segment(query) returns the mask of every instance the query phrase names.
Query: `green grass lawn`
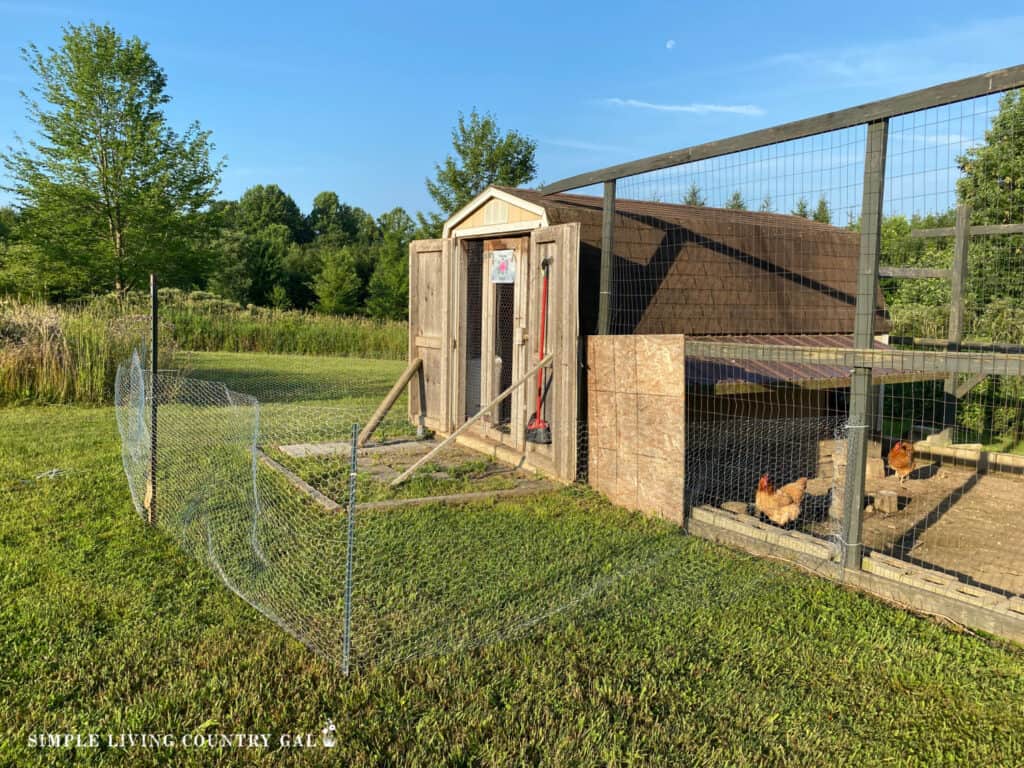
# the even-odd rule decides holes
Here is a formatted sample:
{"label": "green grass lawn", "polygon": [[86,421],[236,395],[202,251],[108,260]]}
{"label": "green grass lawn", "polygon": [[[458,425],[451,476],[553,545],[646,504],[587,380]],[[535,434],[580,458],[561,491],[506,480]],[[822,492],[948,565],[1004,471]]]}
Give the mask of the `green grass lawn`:
{"label": "green grass lawn", "polygon": [[[367,518],[360,534],[396,552],[423,537],[414,557],[425,570],[417,585],[426,601],[446,588],[446,573],[477,574],[477,583],[462,583],[467,599],[491,600],[499,574],[523,572],[532,551],[549,553],[562,536],[567,560],[614,563],[609,579],[577,603],[507,637],[462,652],[376,666],[365,664],[346,680],[336,665],[312,653],[227,590],[209,569],[190,558],[165,531],[145,528],[128,498],[112,409],[55,406],[0,408],[0,765],[52,764],[339,765],[1024,765],[1024,652],[991,640],[952,631],[776,563],[751,559],[625,513],[583,488],[569,489],[533,499]],[[318,732],[330,716],[338,729],[339,747],[284,751],[216,749],[40,750],[27,746],[30,732],[270,732]],[[415,602],[402,582],[411,572],[387,569],[381,559],[378,569],[361,571],[365,622],[398,590],[406,617]],[[194,370],[235,372],[238,383],[256,363],[268,392],[301,373],[286,360],[216,355]],[[324,377],[325,392],[350,364],[317,360],[306,375]],[[564,599],[560,570],[530,574],[533,583]],[[373,363],[354,375],[360,380],[394,377]],[[398,631],[382,622],[373,632]],[[490,531],[474,543],[472,530]]]}

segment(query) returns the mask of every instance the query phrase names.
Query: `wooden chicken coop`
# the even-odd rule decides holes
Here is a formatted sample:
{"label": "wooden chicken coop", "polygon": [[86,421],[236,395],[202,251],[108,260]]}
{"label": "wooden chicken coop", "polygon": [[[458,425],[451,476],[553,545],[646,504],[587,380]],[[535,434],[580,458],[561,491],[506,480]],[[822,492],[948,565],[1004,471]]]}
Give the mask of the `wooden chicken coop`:
{"label": "wooden chicken coop", "polygon": [[[609,336],[597,336],[602,236],[602,198],[491,186],[446,222],[441,239],[414,241],[410,248],[409,359],[422,361],[424,386],[410,389],[409,416],[444,436],[476,420],[458,436],[461,443],[568,483],[582,478],[626,506],[682,519],[687,419],[712,419],[740,411],[753,415],[768,408],[764,392],[782,387],[788,392],[780,418],[794,418],[829,407],[839,412],[850,372],[824,366],[748,361],[727,365],[684,354],[684,341],[711,340],[794,346],[849,346],[854,322],[859,234],[794,216],[617,199],[615,203]],[[538,417],[549,426],[550,442],[533,442],[528,427]],[[888,331],[881,289],[877,290],[876,334]],[[541,359],[542,322],[544,326],[544,355],[552,358],[537,381],[533,370]],[[877,369],[875,384],[907,375]],[[479,415],[499,394],[512,388],[511,394]],[[704,405],[688,409],[687,399]]]}

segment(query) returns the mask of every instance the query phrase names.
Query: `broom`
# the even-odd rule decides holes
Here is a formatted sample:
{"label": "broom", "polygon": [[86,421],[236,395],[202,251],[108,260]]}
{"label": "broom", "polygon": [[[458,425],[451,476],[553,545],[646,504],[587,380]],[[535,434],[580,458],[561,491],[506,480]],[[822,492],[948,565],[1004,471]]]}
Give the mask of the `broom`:
{"label": "broom", "polygon": [[[529,422],[526,429],[526,441],[538,444],[551,444],[552,440],[550,426],[542,417],[542,410],[547,391],[544,385],[544,372],[542,367],[537,373],[537,392],[536,409]],[[543,360],[545,356],[546,324],[548,297],[549,259],[543,259],[542,264],[543,273],[542,302],[540,324],[539,359]]]}

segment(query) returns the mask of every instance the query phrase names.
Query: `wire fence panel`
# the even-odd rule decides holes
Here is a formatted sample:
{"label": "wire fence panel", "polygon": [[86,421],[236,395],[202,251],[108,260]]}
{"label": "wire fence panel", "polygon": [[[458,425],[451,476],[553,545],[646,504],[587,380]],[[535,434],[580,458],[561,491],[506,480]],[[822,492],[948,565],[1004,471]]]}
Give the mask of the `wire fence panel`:
{"label": "wire fence panel", "polygon": [[[1024,466],[1024,391],[1019,366],[1024,337],[1024,100],[1018,90],[894,116],[872,126],[860,125],[621,178],[615,183],[610,333],[686,335],[685,508],[730,513],[721,525],[742,524],[764,537],[764,524],[942,572],[958,581],[1013,595],[1024,592],[1023,544],[1007,511],[1024,488],[1018,476]],[[857,277],[879,270],[872,298]],[[859,358],[836,352],[856,346],[876,352]],[[858,306],[867,310],[861,341],[856,340]],[[859,392],[852,370],[871,374]],[[880,234],[863,228],[876,212]],[[599,268],[596,255],[589,267],[591,287]],[[884,192],[866,194],[866,178]]]}

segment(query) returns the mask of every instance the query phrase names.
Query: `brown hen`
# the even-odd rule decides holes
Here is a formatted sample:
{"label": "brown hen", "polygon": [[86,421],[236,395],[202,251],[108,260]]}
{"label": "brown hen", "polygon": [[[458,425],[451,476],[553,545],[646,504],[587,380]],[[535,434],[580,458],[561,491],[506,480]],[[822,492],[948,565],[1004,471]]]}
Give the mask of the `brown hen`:
{"label": "brown hen", "polygon": [[807,486],[808,479],[804,477],[781,487],[777,490],[772,486],[768,475],[762,475],[755,496],[755,508],[776,525],[783,526],[799,518],[801,501]]}
{"label": "brown hen", "polygon": [[901,440],[894,444],[888,455],[888,464],[898,478],[901,486],[903,486],[905,480],[915,469],[914,447],[911,443]]}

